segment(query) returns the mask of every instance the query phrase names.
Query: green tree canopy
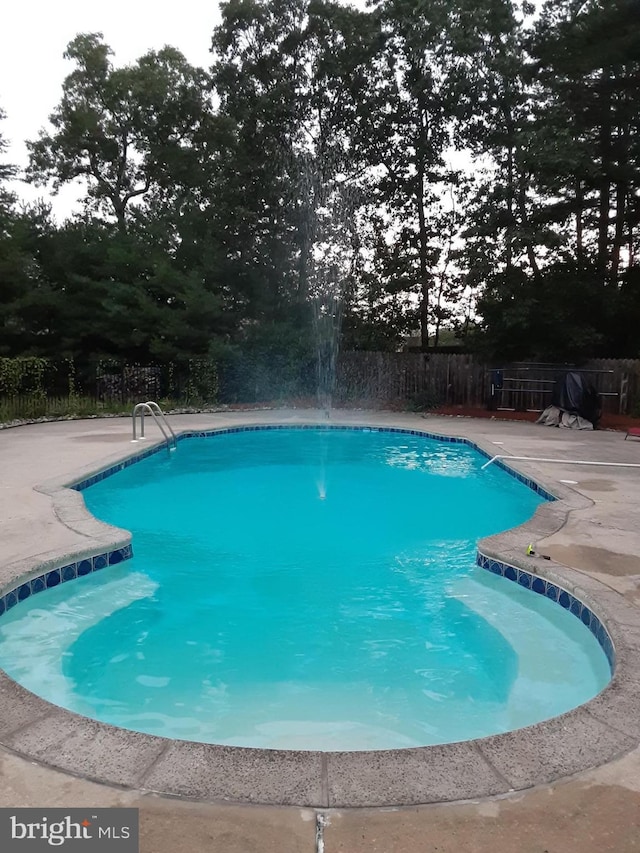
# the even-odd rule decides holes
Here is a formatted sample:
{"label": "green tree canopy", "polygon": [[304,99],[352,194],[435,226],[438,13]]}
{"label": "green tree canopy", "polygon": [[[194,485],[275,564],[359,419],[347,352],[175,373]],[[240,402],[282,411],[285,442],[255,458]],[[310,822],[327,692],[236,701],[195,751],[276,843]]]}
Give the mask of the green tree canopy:
{"label": "green tree canopy", "polygon": [[64,79],[62,99],[50,117],[53,132],[43,130],[37,140],[28,144],[30,155],[28,178],[39,185],[51,182],[55,192],[63,184],[81,177],[87,181],[88,197],[98,212],[114,214],[120,228],[124,229],[128,210],[132,201],[143,196],[154,186],[171,184],[180,180],[183,151],[192,145],[209,111],[209,95],[206,74],[188,63],[180,52],[170,47],[148,53],[131,66],[114,68],[111,59],[112,51],[102,40],[101,34],[79,34],[67,47],[64,57],[75,63],[75,69]]}
{"label": "green tree canopy", "polygon": [[340,334],[348,347],[397,349],[404,335],[418,327],[425,349],[447,328],[474,330],[467,342],[499,357],[579,358],[590,354],[636,355],[640,302],[640,0],[551,0],[536,18],[530,3],[510,0],[373,0],[365,12],[328,0],[227,0],[212,38],[211,70],[195,68],[173,47],[153,51],[120,68],[100,34],[79,34],[64,54],[72,65],[47,128],[30,145],[29,181],[58,188],[74,180],[85,181],[85,211],[57,227],[45,205],[21,211],[8,187],[13,167],[0,165],[0,351],[40,354],[121,355],[140,360],[228,354],[231,361],[244,351],[287,374],[286,348],[306,359],[312,338]]}

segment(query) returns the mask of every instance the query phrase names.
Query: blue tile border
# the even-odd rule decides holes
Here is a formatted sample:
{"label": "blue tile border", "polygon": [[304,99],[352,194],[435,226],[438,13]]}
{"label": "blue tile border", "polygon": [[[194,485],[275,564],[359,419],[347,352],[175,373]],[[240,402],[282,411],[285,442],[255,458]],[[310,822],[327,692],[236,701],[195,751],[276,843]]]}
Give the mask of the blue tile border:
{"label": "blue tile border", "polygon": [[45,590],[100,570],[108,566],[115,565],[134,556],[131,544],[89,557],[82,558],[54,569],[50,569],[26,581],[21,581],[13,588],[6,591],[0,598],[0,616],[22,601],[36,594]]}
{"label": "blue tile border", "polygon": [[[301,424],[275,424],[271,425],[253,425],[223,428],[200,431],[183,431],[176,436],[176,442],[194,438],[209,439],[224,435],[247,432],[282,430],[345,431],[410,435],[447,443],[464,445],[474,450],[487,460],[494,458],[489,453],[481,448],[470,439],[433,433],[427,431],[396,427],[371,427],[347,425]],[[166,444],[160,444],[145,450],[75,483],[68,486],[77,491],[81,491],[152,455],[165,449]],[[532,479],[514,470],[501,459],[496,459],[493,464],[501,469],[535,492],[543,499],[549,501],[557,500],[556,496],[549,492]]]}
{"label": "blue tile border", "polygon": [[503,577],[552,600],[581,620],[596,638],[607,658],[612,674],[615,668],[616,657],[614,644],[607,630],[601,621],[593,611],[579,599],[555,583],[541,576],[510,565],[485,555],[477,551],[476,562],[479,567]]}
{"label": "blue tile border", "polygon": [[[619,623],[615,604],[608,589],[594,580],[584,594],[607,619],[608,629],[615,638],[617,653],[615,679],[594,699],[558,717],[487,738],[412,749],[376,751],[324,752],[251,749],[195,743],[132,732],[92,720],[51,704],[18,686],[0,669],[0,689],[7,709],[22,725],[3,740],[4,745],[29,761],[89,780],[136,792],[152,790],[163,796],[179,799],[312,808],[399,807],[472,800],[527,791],[542,784],[549,785],[607,764],[634,750],[638,746],[637,687],[640,670],[634,634],[640,630],[640,617],[621,598],[625,618]],[[508,551],[499,559],[485,557],[485,568],[499,575],[504,573],[504,559],[512,558],[530,571],[515,569],[518,583],[546,596],[550,583],[552,600],[570,612],[574,595],[536,572],[547,567]],[[69,558],[47,564],[50,571],[59,564],[63,584],[74,569],[78,578],[94,571],[93,558]],[[97,750],[77,750],[68,761],[64,746],[71,727],[82,741],[99,741]],[[610,638],[604,626],[583,604],[581,613],[603,649]],[[193,782],[194,767],[204,762],[214,768],[222,763],[229,771],[216,776],[215,787],[207,774]],[[88,546],[104,557],[128,540],[110,538]],[[44,757],[33,737],[33,722],[41,725],[45,736],[53,744]],[[13,590],[0,598],[0,614],[4,613],[6,597],[10,607],[17,603],[20,587],[26,583],[23,574]],[[563,583],[580,590],[585,577],[567,567]],[[45,589],[45,570],[40,566],[41,575],[29,581],[33,593]],[[61,486],[59,480],[44,493],[56,495],[74,481],[72,471]],[[560,492],[558,516],[571,509]],[[160,446],[148,449],[127,464],[164,449]],[[554,756],[550,762],[536,760],[542,753]],[[459,442],[470,445],[489,458],[472,440]],[[408,431],[423,436],[440,438],[421,431]],[[599,601],[598,587],[609,596]],[[390,791],[389,777],[399,781]],[[610,661],[616,657],[612,643]],[[202,436],[211,437],[211,429]]]}

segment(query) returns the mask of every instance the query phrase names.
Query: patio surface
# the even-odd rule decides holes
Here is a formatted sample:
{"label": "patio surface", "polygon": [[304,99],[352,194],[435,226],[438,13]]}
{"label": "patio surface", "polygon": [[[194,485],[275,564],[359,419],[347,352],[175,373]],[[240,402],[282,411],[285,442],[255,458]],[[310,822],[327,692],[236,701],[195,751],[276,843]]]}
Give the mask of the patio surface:
{"label": "patio surface", "polygon": [[[157,790],[180,795],[169,783],[184,770],[169,754],[159,753],[143,776],[159,784],[136,786],[136,766],[127,778],[109,775],[111,763],[122,772],[124,748],[115,748],[106,727],[93,724],[91,743],[68,722],[75,717],[22,694],[17,705],[10,686],[0,684],[0,806],[134,806],[140,808],[142,853],[191,851],[309,853],[323,847],[325,853],[512,852],[560,853],[640,850],[640,678],[637,661],[640,639],[640,469],[522,462],[513,465],[562,498],[555,508],[534,518],[527,530],[487,539],[484,552],[561,579],[611,624],[623,678],[597,699],[590,711],[580,709],[536,735],[519,735],[507,750],[504,741],[489,743],[475,757],[479,765],[461,765],[459,786],[422,799],[433,804],[374,808],[331,808],[323,803],[340,803],[340,765],[334,765],[334,788],[317,807],[230,804],[227,790],[213,781],[186,789],[191,802],[150,793]],[[118,539],[113,529],[87,518],[74,493],[58,491],[61,483],[132,454],[129,419],[104,419],[33,425],[0,431],[0,589],[42,565],[61,565],[67,555],[91,552]],[[576,433],[521,423],[389,413],[335,412],[331,422],[403,427],[470,438],[488,451],[523,456],[640,464],[639,443],[614,432]],[[247,424],[320,422],[314,412],[284,410],[181,416],[170,418],[175,430],[208,429]],[[406,763],[381,773],[362,767],[365,788],[360,802],[384,801],[385,791],[397,789],[400,802],[421,801],[420,776],[408,777]],[[499,797],[455,796],[469,790],[467,778],[494,774]],[[287,802],[277,794],[282,779],[264,773],[258,802]],[[551,561],[524,557],[523,543],[530,538]],[[563,731],[568,747],[555,748],[559,730]],[[109,779],[112,784],[99,784],[85,777]],[[443,778],[453,762],[445,755]]]}

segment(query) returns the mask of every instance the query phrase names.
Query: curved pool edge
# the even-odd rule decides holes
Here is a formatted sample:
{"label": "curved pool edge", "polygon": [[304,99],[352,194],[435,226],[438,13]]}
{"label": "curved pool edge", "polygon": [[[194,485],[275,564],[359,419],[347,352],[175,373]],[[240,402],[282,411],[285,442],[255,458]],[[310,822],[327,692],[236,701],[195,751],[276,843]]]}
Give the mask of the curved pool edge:
{"label": "curved pool edge", "polygon": [[[634,716],[640,695],[640,613],[619,595],[584,573],[526,555],[526,545],[559,530],[570,511],[591,505],[591,501],[574,491],[535,479],[558,499],[542,505],[524,525],[480,541],[478,553],[557,584],[590,608],[605,625],[615,649],[616,667],[610,684],[592,700],[560,716],[529,727],[476,740],[420,748],[364,752],[313,752],[249,749],[172,740],[130,731],[94,721],[53,705],[26,690],[0,671],[0,744],[21,756],[94,781],[145,792],[199,800],[325,808],[396,806],[478,799],[508,793],[555,781],[606,763],[633,749],[640,742],[640,723]],[[69,487],[106,469],[142,455],[133,451],[101,466],[94,465],[71,476],[42,484],[38,490],[51,496],[59,519],[88,538],[82,552],[47,555],[46,568],[54,571],[72,558],[76,562],[93,550],[106,554],[131,545],[129,533],[104,525],[87,512],[80,494]],[[15,587],[42,573],[43,563],[20,562],[9,566]],[[491,455],[482,442],[463,437],[463,441]],[[144,450],[144,455],[158,450],[158,444]],[[425,435],[437,435],[429,430],[414,430]]]}

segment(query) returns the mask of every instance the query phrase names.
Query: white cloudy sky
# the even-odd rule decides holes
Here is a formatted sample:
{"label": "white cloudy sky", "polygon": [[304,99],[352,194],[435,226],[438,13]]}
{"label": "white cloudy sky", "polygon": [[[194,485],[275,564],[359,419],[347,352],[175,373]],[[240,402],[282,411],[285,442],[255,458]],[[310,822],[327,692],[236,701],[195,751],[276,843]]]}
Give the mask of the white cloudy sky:
{"label": "white cloudy sky", "polygon": [[[34,139],[60,97],[62,82],[73,66],[61,57],[67,44],[78,32],[101,32],[114,51],[116,65],[133,61],[148,50],[170,44],[180,49],[191,63],[208,67],[211,32],[220,19],[218,3],[205,0],[96,0],[14,0],[3,12],[3,25],[0,29],[0,106],[8,115],[0,130],[11,146],[3,160],[23,166],[26,162],[25,139]],[[69,208],[80,191],[71,188],[62,193],[55,207],[61,213]],[[43,190],[16,185],[15,189],[22,197],[31,199],[43,195]]]}
{"label": "white cloudy sky", "polygon": [[[0,133],[11,144],[3,160],[24,167],[27,161],[25,139],[35,139],[60,98],[62,81],[74,66],[61,57],[68,42],[79,32],[102,32],[106,42],[114,50],[114,62],[118,65],[130,63],[149,50],[169,44],[179,49],[192,64],[209,67],[211,33],[220,19],[219,0],[84,0],[15,0],[3,10],[0,32],[0,106],[8,116],[0,126]],[[82,195],[82,187],[64,187],[53,202],[55,213],[63,217],[73,210],[76,199]],[[15,182],[14,189],[25,201],[48,195],[46,190]],[[365,9],[366,0],[341,0],[346,4]],[[543,0],[533,0],[538,6]]]}
{"label": "white cloudy sky", "polygon": [[[181,50],[192,64],[209,67],[211,33],[220,19],[218,0],[85,0],[14,0],[3,12],[0,30],[0,106],[8,116],[0,126],[0,132],[11,145],[3,160],[23,167],[27,161],[25,139],[35,139],[60,97],[62,81],[74,66],[62,58],[66,45],[78,32],[102,32],[106,42],[114,50],[114,62],[118,65],[132,62],[147,51],[169,44]],[[72,209],[75,198],[82,194],[80,189],[69,187],[62,190],[54,205],[54,211],[63,215]],[[16,183],[14,187],[21,197],[31,200],[46,194],[45,190]],[[364,8],[366,0],[348,0],[349,4]]]}

